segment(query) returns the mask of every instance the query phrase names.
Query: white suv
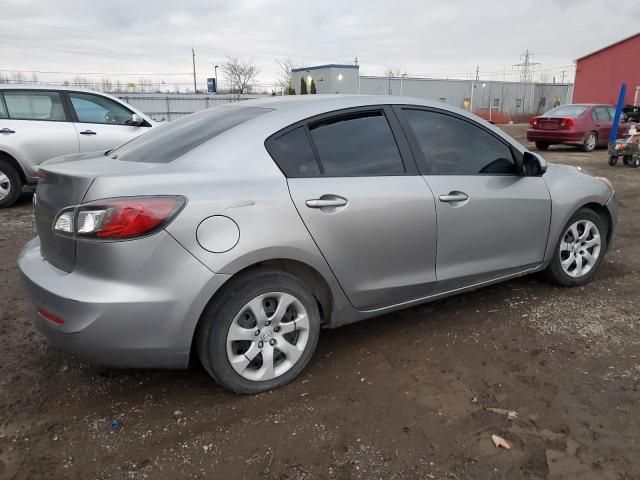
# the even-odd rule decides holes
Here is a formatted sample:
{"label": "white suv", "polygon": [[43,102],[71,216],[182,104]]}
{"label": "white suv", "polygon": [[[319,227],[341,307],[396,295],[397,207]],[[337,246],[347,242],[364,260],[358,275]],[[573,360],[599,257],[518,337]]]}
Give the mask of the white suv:
{"label": "white suv", "polygon": [[136,109],[116,98],[106,94],[69,87],[10,85],[0,85],[0,208],[11,206],[19,198],[23,185],[36,184],[38,165],[48,159],[68,154],[101,151],[112,149],[147,131],[154,126],[153,121]]}

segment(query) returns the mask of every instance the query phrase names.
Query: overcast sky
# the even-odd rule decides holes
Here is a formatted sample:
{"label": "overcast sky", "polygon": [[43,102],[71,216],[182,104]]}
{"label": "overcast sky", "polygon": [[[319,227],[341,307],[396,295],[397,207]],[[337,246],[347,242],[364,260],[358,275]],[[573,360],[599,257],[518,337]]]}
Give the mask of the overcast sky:
{"label": "overcast sky", "polygon": [[408,0],[404,1],[350,0],[287,1],[277,0],[146,0],[0,0],[0,70],[14,70],[64,73],[38,73],[39,80],[60,81],[82,72],[102,72],[114,79],[136,82],[144,74],[161,74],[146,77],[169,85],[182,84],[185,90],[191,82],[191,45],[195,48],[199,88],[204,88],[206,76],[213,76],[213,64],[220,64],[227,54],[253,59],[260,68],[260,82],[267,88],[279,74],[277,59],[293,58],[306,66],[329,63],[352,63],[357,55],[362,74],[381,75],[386,65],[399,67],[411,75],[465,78],[479,65],[481,78],[498,78],[517,79],[517,73],[512,67],[526,49],[534,52],[538,71],[559,80],[563,69],[571,79],[574,59],[637,32],[640,15],[640,1],[570,0]]}

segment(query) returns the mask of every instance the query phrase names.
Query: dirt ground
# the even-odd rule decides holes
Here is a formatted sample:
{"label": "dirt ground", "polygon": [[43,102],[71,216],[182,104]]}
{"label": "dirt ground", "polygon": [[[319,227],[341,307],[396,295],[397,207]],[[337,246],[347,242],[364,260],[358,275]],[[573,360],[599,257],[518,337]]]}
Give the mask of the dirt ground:
{"label": "dirt ground", "polygon": [[[0,212],[0,478],[164,479],[183,478],[234,479],[544,479],[640,479],[640,277],[640,169],[607,166],[605,149],[588,154],[560,146],[545,153],[546,159],[581,166],[590,173],[609,176],[617,190],[621,206],[619,232],[605,264],[591,285],[575,289],[558,288],[528,277],[323,333],[317,351],[306,371],[295,381],[281,389],[248,398],[222,391],[198,366],[186,371],[120,370],[88,365],[48,345],[34,328],[16,266],[16,254],[34,234],[29,195],[16,206]],[[486,410],[487,406],[515,410],[520,415],[514,420]],[[495,433],[510,442],[512,450],[496,449],[490,437]],[[521,139],[522,126],[507,128]]]}

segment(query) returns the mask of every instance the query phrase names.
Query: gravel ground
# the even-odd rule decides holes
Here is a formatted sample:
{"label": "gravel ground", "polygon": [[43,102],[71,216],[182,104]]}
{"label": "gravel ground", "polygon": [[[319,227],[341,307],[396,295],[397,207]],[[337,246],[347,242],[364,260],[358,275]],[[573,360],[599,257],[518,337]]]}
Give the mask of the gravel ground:
{"label": "gravel ground", "polygon": [[[603,267],[590,285],[575,289],[556,288],[532,276],[323,333],[315,356],[303,374],[286,388],[250,397],[239,397],[221,390],[198,366],[186,371],[120,370],[89,365],[48,345],[32,325],[28,303],[19,281],[15,258],[23,244],[34,235],[29,195],[14,207],[0,212],[0,478],[163,479],[185,478],[344,479],[640,479],[640,421],[638,416],[640,377],[640,277],[640,169],[607,166],[605,150],[587,154],[559,146],[544,153],[548,160],[581,166],[590,173],[609,176],[618,191],[621,209],[618,235]],[[496,449],[490,439],[495,433],[510,442],[512,450]],[[490,406],[519,412],[516,419],[486,410]],[[513,125],[504,129],[521,139],[525,128]]]}

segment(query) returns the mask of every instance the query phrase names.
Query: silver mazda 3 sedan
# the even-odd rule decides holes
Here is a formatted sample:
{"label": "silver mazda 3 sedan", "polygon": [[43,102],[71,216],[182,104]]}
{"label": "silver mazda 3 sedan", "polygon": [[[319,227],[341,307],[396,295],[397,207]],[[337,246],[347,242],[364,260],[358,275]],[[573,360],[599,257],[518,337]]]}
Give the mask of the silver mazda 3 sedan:
{"label": "silver mazda 3 sedan", "polygon": [[402,97],[317,95],[240,102],[202,111],[153,130],[110,152],[74,155],[49,161],[41,166],[34,204],[38,236],[24,247],[18,263],[34,305],[36,323],[52,342],[93,362],[126,367],[186,367],[193,352],[216,381],[236,393],[254,393],[283,385],[298,375],[312,357],[322,327],[334,327],[538,271],[562,286],[577,286],[589,281],[601,264],[617,223],[616,200],[610,183],[567,166],[549,164],[492,125],[467,112],[430,101]]}

